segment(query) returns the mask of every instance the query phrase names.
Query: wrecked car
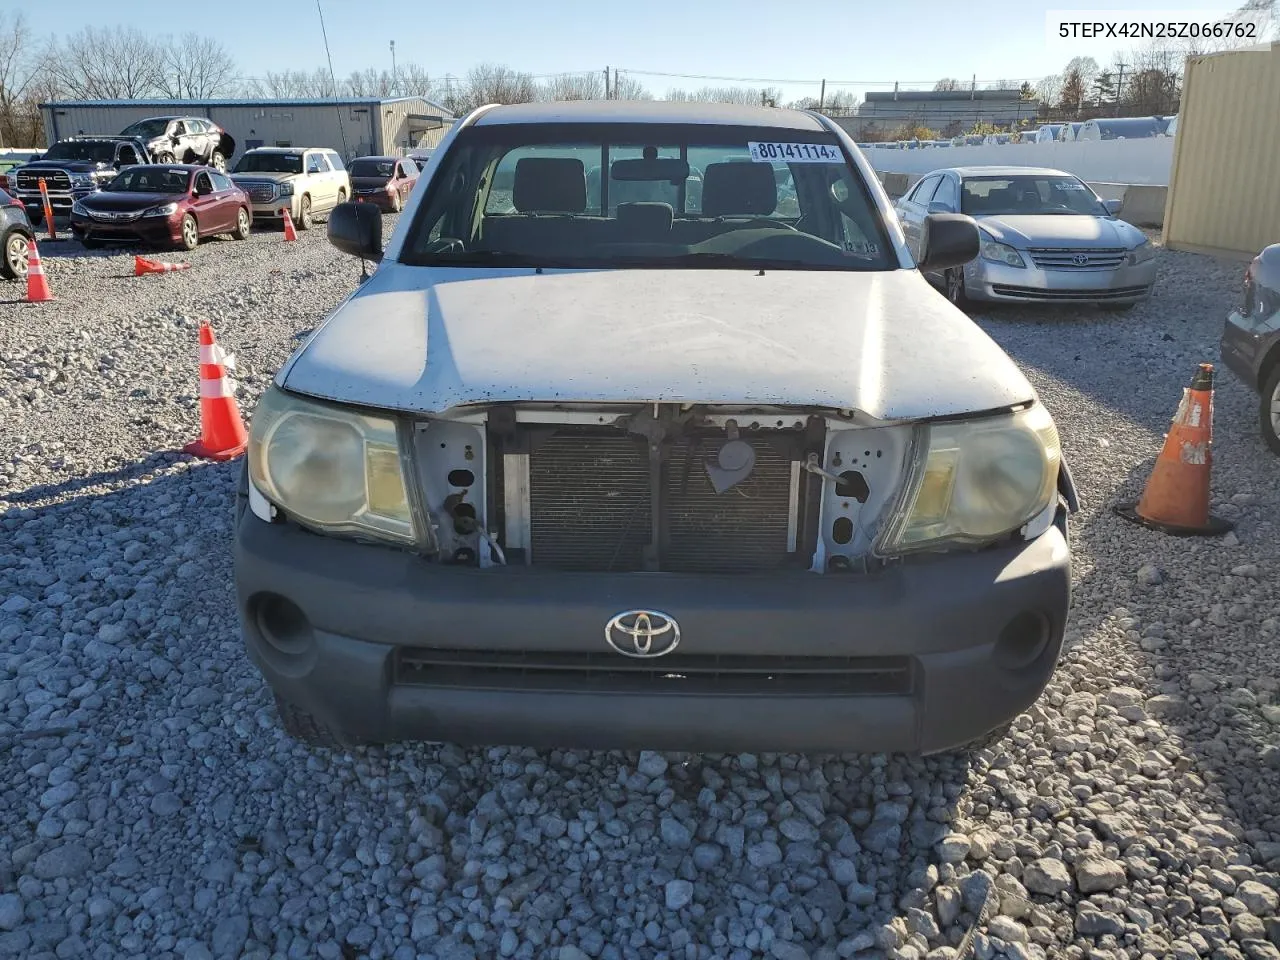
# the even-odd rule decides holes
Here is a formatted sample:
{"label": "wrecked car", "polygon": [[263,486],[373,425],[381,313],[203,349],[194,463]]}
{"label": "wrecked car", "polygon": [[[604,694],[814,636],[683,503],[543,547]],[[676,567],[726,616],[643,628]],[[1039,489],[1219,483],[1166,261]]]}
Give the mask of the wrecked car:
{"label": "wrecked car", "polygon": [[[705,751],[946,751],[989,736],[1037,699],[1059,660],[1070,591],[1067,520],[1076,500],[1052,418],[1012,359],[921,276],[979,254],[976,225],[961,214],[928,217],[914,260],[874,173],[842,129],[819,114],[715,104],[585,102],[482,107],[454,126],[384,246],[380,211],[366,203],[339,204],[327,227],[336,248],[380,266],[287,360],[254,411],[237,509],[235,571],[244,644],[274,692],[284,729],[309,743],[342,745],[410,739],[544,746]],[[635,199],[631,184],[658,184],[665,199]],[[702,180],[695,210],[685,194],[695,168]],[[587,181],[592,162],[609,174]]]}

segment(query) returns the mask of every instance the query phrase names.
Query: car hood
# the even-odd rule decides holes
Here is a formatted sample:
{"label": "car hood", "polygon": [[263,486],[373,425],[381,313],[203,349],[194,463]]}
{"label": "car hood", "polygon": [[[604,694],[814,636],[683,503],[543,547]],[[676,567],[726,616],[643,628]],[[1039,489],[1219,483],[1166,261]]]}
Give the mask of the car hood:
{"label": "car hood", "polygon": [[461,405],[497,402],[683,402],[796,405],[857,410],[878,420],[910,420],[994,410],[1034,399],[1034,391],[1018,368],[989,337],[912,270],[849,272],[714,270],[510,270],[417,267],[387,262],[303,344],[276,380],[288,389],[312,396],[384,409],[430,414]]}
{"label": "car hood", "polygon": [[88,195],[80,201],[85,207],[92,210],[133,211],[146,209],[154,206],[184,201],[187,197],[184,193],[172,194],[100,191]]}
{"label": "car hood", "polygon": [[301,173],[254,172],[239,172],[228,175],[234,182],[252,182],[271,181],[279,183],[291,180],[301,176]]}
{"label": "car hood", "polygon": [[1100,247],[1132,247],[1138,245],[1145,237],[1141,230],[1126,222],[1106,217],[1082,215],[1018,215],[980,216],[975,218],[980,227],[997,240],[1017,246]]}

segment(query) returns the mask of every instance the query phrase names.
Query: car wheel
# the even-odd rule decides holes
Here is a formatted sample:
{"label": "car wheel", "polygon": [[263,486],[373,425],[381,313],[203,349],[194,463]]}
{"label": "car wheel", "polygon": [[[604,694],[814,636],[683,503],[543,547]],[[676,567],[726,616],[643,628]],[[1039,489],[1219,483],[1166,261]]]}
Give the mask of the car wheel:
{"label": "car wheel", "polygon": [[181,239],[180,243],[182,248],[188,251],[194,250],[198,246],[199,240],[199,232],[196,220],[192,215],[188,214],[183,218],[181,229]]}
{"label": "car wheel", "polygon": [[21,230],[13,229],[5,239],[3,247],[3,258],[0,262],[0,275],[11,280],[23,280],[27,276],[30,245],[28,237]]}
{"label": "car wheel", "polygon": [[103,244],[103,241],[87,236],[80,238],[81,245],[86,249],[91,250],[102,248]]}
{"label": "car wheel", "polygon": [[391,205],[392,212],[399,213],[402,208],[402,200],[398,191],[392,194]]}
{"label": "car wheel", "polygon": [[363,741],[343,731],[326,726],[309,713],[290,703],[276,696],[275,701],[282,728],[290,737],[309,745],[338,750],[360,745]]}
{"label": "car wheel", "polygon": [[954,305],[963,309],[969,302],[965,289],[963,270],[957,267],[948,269],[944,274],[945,284],[945,293],[949,301]]}
{"label": "car wheel", "polygon": [[210,160],[210,166],[221,173],[225,173],[226,169],[226,159],[220,151],[216,150],[212,153]]}
{"label": "car wheel", "polygon": [[1121,304],[1107,303],[1098,304],[1102,310],[1108,312],[1127,312],[1133,309],[1137,305],[1134,303],[1125,303]]}
{"label": "car wheel", "polygon": [[249,238],[251,229],[251,218],[248,210],[242,207],[238,209],[236,228],[232,236],[238,240],[244,240]]}
{"label": "car wheel", "polygon": [[155,162],[157,165],[162,164],[171,164],[175,162],[173,154],[168,152],[163,152],[155,155]]}
{"label": "car wheel", "polygon": [[1280,456],[1280,362],[1272,367],[1263,384],[1260,406],[1260,425],[1263,438],[1273,452]]}
{"label": "car wheel", "polygon": [[347,201],[347,192],[345,188],[341,188],[338,192],[337,199],[337,203],[341,204]]}
{"label": "car wheel", "polygon": [[300,201],[299,214],[296,226],[298,230],[308,230],[312,225],[311,202],[309,195],[303,195]]}

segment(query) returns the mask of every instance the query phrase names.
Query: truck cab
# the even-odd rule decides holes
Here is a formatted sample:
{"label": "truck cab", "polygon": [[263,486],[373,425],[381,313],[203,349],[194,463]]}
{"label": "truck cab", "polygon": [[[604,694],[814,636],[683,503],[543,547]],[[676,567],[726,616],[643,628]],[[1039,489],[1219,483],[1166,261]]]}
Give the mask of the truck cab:
{"label": "truck cab", "polygon": [[57,142],[38,160],[22,166],[10,175],[14,196],[23,203],[33,224],[39,226],[44,220],[44,211],[39,186],[40,180],[44,179],[51,209],[55,217],[68,216],[75,201],[99,189],[121,170],[129,166],[152,163],[153,159],[141,140],[130,137],[108,136],[71,137]]}

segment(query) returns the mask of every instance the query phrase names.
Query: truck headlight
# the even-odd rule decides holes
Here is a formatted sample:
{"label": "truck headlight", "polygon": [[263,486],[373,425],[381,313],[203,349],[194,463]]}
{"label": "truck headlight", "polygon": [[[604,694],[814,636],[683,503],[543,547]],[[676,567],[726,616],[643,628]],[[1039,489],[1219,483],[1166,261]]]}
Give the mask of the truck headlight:
{"label": "truck headlight", "polygon": [[299,521],[322,532],[364,534],[396,541],[413,542],[414,536],[395,421],[295,397],[273,386],[265,393],[253,414],[248,454],[250,478],[262,495]]}
{"label": "truck headlight", "polygon": [[95,177],[89,173],[74,173],[69,177],[72,185],[78,187],[93,187],[96,183]]}
{"label": "truck headlight", "polygon": [[947,422],[927,426],[899,508],[876,545],[879,553],[891,554],[950,545],[973,545],[991,542],[1015,532],[1042,513],[1054,502],[1062,454],[1056,428],[1047,410],[1040,403],[1017,413],[979,420]]}
{"label": "truck headlight", "polygon": [[292,182],[284,182],[277,185],[276,188],[277,194],[281,197],[285,197],[292,196],[294,192],[294,186]]}
{"label": "truck headlight", "polygon": [[991,239],[984,235],[981,244],[981,257],[986,260],[1015,267],[1025,267],[1025,262],[1019,252],[1011,246]]}

